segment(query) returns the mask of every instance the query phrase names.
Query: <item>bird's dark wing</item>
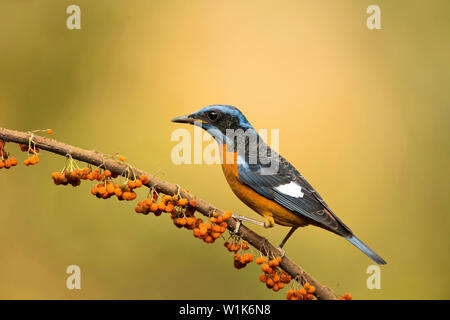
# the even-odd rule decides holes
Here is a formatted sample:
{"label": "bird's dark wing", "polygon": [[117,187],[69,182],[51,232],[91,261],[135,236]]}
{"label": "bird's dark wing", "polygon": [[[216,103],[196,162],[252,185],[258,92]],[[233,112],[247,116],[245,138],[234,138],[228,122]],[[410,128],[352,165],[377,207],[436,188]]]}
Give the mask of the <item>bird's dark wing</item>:
{"label": "bird's dark wing", "polygon": [[248,186],[261,195],[278,203],[293,212],[308,218],[328,229],[342,235],[351,233],[350,229],[337,218],[317,192],[289,162],[280,156],[278,157],[279,163],[277,174],[263,174],[264,168],[260,165],[254,165],[242,164],[238,165],[239,178],[241,182]]}

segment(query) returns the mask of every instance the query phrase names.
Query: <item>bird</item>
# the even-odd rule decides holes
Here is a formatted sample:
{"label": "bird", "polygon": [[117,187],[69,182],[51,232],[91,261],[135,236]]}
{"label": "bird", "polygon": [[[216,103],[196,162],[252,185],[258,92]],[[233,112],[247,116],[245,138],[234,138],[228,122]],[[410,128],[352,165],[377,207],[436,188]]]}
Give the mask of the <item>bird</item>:
{"label": "bird", "polygon": [[226,179],[234,194],[245,204],[264,218],[264,227],[271,228],[276,224],[289,227],[289,231],[278,247],[281,251],[286,242],[298,228],[312,225],[327,230],[344,238],[364,253],[377,264],[383,265],[387,262],[355,236],[351,229],[344,224],[330,208],[324,200],[291,163],[269,147],[238,108],[228,105],[213,105],[203,108],[191,114],[174,118],[171,122],[189,124],[198,126],[210,133],[219,145],[219,150],[221,154],[221,166]]}

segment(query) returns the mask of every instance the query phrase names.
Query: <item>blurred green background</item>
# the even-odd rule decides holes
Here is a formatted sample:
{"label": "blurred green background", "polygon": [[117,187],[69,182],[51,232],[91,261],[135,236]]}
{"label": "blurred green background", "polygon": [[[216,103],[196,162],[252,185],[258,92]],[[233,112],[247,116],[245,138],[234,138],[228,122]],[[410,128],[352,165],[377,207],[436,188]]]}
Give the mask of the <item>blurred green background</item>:
{"label": "blurred green background", "polygon": [[[0,126],[19,130],[54,129],[54,139],[110,154],[120,152],[134,165],[180,185],[221,208],[256,218],[260,218],[233,196],[218,165],[174,165],[171,161],[171,132],[180,126],[169,120],[211,104],[230,104],[239,107],[256,128],[280,128],[280,153],[292,162],[358,236],[388,261],[381,274],[381,290],[366,289],[368,258],[344,240],[319,228],[309,227],[296,232],[285,248],[289,256],[337,294],[352,293],[355,299],[450,299],[449,187],[449,71],[450,1],[313,1],[213,0],[173,1],[98,1],[0,0]],[[63,158],[42,152],[39,165],[0,171],[0,298],[89,299],[284,299],[285,292],[272,293],[257,279],[261,271],[253,264],[242,270],[233,269],[231,256],[219,242],[209,246],[194,238],[191,232],[174,228],[169,218],[137,215],[131,203],[98,200],[89,194],[91,183],[84,183],[78,188],[54,186],[49,174],[65,165]],[[72,264],[81,266],[82,290],[66,290],[66,267]],[[72,3],[81,6],[82,30],[66,29],[66,7]],[[366,29],[366,8],[372,4],[380,4],[382,31]],[[280,227],[258,231],[277,244],[288,230]],[[22,161],[24,157],[13,144],[8,149]]]}

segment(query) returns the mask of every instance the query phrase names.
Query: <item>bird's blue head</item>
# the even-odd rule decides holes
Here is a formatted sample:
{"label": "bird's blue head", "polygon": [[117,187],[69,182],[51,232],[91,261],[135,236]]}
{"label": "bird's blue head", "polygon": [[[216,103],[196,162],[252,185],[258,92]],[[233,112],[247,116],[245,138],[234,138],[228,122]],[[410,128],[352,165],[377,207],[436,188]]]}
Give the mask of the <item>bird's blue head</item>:
{"label": "bird's blue head", "polygon": [[187,123],[199,126],[206,130],[210,131],[215,130],[213,131],[219,130],[225,136],[227,130],[236,130],[240,129],[244,130],[253,129],[252,127],[240,110],[232,106],[226,105],[213,105],[201,109],[198,111],[189,115],[175,118],[171,121],[179,123]]}

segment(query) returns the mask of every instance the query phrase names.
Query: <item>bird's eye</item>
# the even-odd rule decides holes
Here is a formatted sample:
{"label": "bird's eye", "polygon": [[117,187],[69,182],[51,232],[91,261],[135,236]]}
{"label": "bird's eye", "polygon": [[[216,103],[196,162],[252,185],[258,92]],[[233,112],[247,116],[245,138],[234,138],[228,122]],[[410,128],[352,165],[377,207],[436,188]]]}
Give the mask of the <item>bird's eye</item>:
{"label": "bird's eye", "polygon": [[207,115],[209,119],[209,120],[214,121],[216,121],[217,120],[219,115],[218,112],[214,111],[210,111],[210,113],[209,111]]}

